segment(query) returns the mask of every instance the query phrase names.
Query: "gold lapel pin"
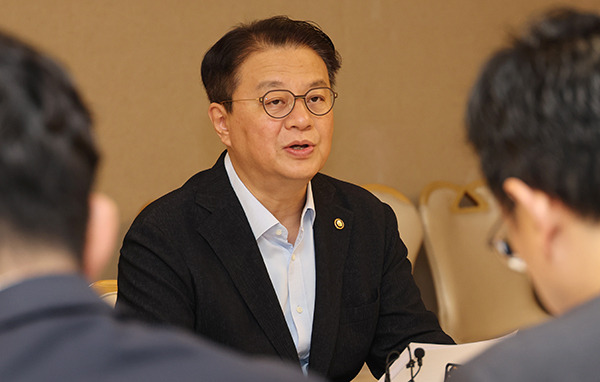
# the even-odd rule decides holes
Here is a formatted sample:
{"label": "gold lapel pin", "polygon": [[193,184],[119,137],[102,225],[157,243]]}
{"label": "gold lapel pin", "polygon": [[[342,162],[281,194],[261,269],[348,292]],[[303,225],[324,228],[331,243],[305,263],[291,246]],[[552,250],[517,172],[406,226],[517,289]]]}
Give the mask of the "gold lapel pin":
{"label": "gold lapel pin", "polygon": [[343,229],[345,225],[344,221],[340,218],[336,218],[334,221],[334,226],[339,230]]}

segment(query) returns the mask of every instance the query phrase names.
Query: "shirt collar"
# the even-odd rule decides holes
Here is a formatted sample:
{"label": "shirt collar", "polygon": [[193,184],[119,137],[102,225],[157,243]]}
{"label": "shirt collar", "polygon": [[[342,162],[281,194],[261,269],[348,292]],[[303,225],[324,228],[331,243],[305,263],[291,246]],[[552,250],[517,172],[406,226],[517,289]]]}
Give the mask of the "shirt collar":
{"label": "shirt collar", "polygon": [[[225,167],[229,180],[234,191],[240,202],[248,220],[256,240],[268,230],[275,225],[280,223],[260,202],[247,188],[239,178],[233,166],[228,153],[227,153],[224,160]],[[301,226],[303,225],[306,217],[308,217],[310,225],[313,226],[316,213],[311,183],[309,182],[307,188],[307,192],[305,205],[303,209],[301,221]]]}

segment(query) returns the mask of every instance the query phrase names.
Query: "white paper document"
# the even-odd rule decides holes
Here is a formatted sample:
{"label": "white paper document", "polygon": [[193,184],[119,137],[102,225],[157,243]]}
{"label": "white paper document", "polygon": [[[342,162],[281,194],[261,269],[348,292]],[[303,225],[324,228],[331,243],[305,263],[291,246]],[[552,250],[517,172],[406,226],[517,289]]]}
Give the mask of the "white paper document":
{"label": "white paper document", "polygon": [[[422,364],[421,369],[414,379],[415,382],[443,382],[448,363],[462,365],[492,345],[505,339],[513,335],[514,333],[505,336],[490,340],[454,345],[447,345],[420,343],[410,343],[409,345],[413,359],[415,363],[413,370],[413,376],[419,368],[416,362],[415,350],[420,348],[426,352],[422,359]],[[408,348],[403,351],[398,359],[394,362],[390,368],[390,382],[408,382],[411,378],[411,369],[406,367],[410,360]],[[379,382],[385,382],[385,375],[379,379]]]}

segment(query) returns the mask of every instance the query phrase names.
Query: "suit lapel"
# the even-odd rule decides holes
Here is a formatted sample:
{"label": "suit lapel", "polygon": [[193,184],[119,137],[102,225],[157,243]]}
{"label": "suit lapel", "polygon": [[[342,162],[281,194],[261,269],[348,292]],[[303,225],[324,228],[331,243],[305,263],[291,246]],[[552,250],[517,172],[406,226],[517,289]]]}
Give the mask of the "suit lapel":
{"label": "suit lapel", "polygon": [[314,226],[316,266],[316,293],[310,359],[309,365],[310,369],[320,372],[326,375],[333,356],[340,318],[340,311],[343,269],[348,251],[353,222],[353,213],[339,204],[334,197],[335,190],[322,175],[317,174],[313,179],[312,183],[315,206],[317,212]]}
{"label": "suit lapel", "polygon": [[215,166],[210,170],[213,177],[212,181],[206,182],[208,186],[198,192],[196,198],[196,202],[211,213],[197,229],[200,234],[206,239],[227,270],[233,282],[268,339],[282,358],[298,361],[297,352],[266,268],[252,232],[242,208],[231,186],[223,164],[223,154]]}

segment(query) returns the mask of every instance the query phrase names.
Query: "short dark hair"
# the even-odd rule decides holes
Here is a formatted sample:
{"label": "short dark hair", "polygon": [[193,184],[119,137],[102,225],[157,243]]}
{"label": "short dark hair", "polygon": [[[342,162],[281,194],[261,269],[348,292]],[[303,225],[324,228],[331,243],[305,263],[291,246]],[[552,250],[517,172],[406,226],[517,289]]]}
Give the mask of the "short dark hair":
{"label": "short dark hair", "polygon": [[511,212],[513,204],[502,190],[503,181],[510,176],[519,178],[532,187],[560,200],[583,217],[600,218],[600,19],[597,15],[568,9],[556,9],[545,14],[539,21],[534,23],[523,37],[514,39],[510,47],[500,50],[486,64],[471,93],[467,113],[468,136],[480,157],[483,172],[491,189],[505,208]]}
{"label": "short dark hair", "polygon": [[68,76],[56,63],[18,40],[0,32],[0,245],[13,242],[36,243],[69,250],[79,257],[83,248],[88,212],[88,198],[96,167],[98,156],[90,129],[91,121],[90,115]]}
{"label": "short dark hair", "polygon": [[[332,41],[316,24],[308,21],[293,20],[285,16],[276,16],[271,18],[260,20],[247,24],[240,24],[226,34],[210,48],[204,57],[201,67],[201,76],[210,102],[222,102],[231,99],[232,95],[238,84],[237,72],[240,66],[250,54],[272,47],[290,46],[295,47],[307,47],[313,50],[323,59],[328,71],[329,80],[332,86],[335,84],[335,76],[341,65],[341,58]],[[225,104],[226,110],[231,111],[231,104]]]}

